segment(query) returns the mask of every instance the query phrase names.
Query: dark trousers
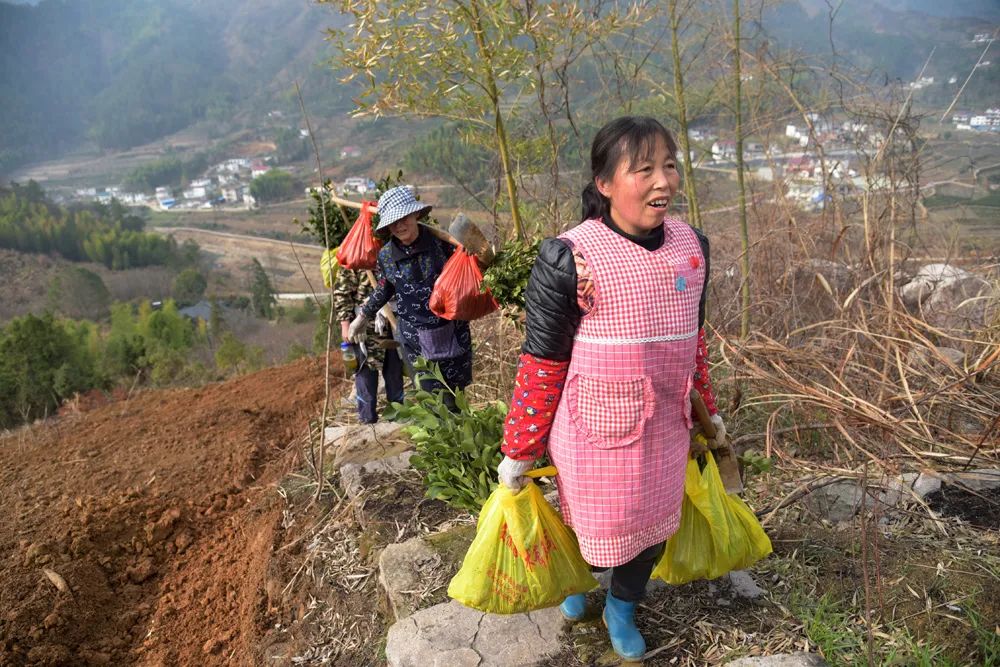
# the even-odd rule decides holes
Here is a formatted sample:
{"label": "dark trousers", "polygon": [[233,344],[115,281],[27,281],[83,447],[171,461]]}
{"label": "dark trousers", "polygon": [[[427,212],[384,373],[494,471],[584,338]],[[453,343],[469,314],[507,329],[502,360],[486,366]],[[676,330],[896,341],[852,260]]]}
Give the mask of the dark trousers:
{"label": "dark trousers", "polygon": [[[374,423],[378,421],[377,404],[378,374],[370,363],[363,363],[355,375],[355,384],[357,396],[357,408],[359,421],[363,423]],[[402,403],[404,399],[403,382],[403,365],[399,355],[394,349],[387,349],[382,364],[382,376],[384,380],[386,394],[388,402],[397,402]]]}
{"label": "dark trousers", "polygon": [[[637,602],[643,599],[650,576],[657,560],[662,553],[665,542],[652,546],[639,553],[636,557],[624,564],[612,568],[611,581],[609,589],[611,593],[617,599],[630,602]],[[602,572],[610,568],[599,568],[593,567],[593,571]]]}

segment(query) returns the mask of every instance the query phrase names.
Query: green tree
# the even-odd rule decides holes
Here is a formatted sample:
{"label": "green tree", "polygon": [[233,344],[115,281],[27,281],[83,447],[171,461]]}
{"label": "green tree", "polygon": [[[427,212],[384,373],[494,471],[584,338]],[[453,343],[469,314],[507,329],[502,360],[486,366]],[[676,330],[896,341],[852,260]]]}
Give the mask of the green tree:
{"label": "green tree", "polygon": [[252,310],[258,317],[273,319],[276,304],[275,291],[267,274],[258,260],[253,258],[250,270],[251,271],[249,287]]}
{"label": "green tree", "polygon": [[221,306],[216,298],[212,297],[210,302],[211,306],[209,325],[208,332],[211,340],[216,340],[221,336],[225,325]]}
{"label": "green tree", "polygon": [[542,2],[507,2],[503,0],[455,0],[435,3],[424,0],[325,0],[353,20],[348,26],[330,32],[337,49],[333,65],[346,73],[343,80],[361,86],[356,114],[393,115],[440,118],[459,123],[469,143],[482,145],[498,156],[503,187],[517,238],[525,235],[519,180],[521,168],[530,173],[548,167],[556,182],[561,139],[556,126],[565,123],[577,132],[569,84],[579,78],[571,67],[598,42],[604,42],[610,52],[617,47],[613,40],[627,29],[639,29],[645,15],[636,5],[589,0],[570,3]]}
{"label": "green tree", "polygon": [[297,128],[279,128],[275,134],[275,139],[277,159],[281,163],[287,163],[304,158],[308,150],[305,138],[303,138]]}
{"label": "green tree", "polygon": [[201,299],[207,287],[207,281],[200,271],[194,268],[189,268],[182,271],[175,277],[172,287],[172,293],[175,299],[183,303],[194,303]]}
{"label": "green tree", "polygon": [[53,315],[47,314],[42,317],[31,315],[13,320],[0,331],[0,426],[5,428],[52,413],[62,401],[76,393],[104,384],[88,344],[90,330],[85,326],[68,326],[55,319]]}
{"label": "green tree", "polygon": [[254,179],[250,186],[250,193],[256,200],[262,203],[268,203],[286,200],[292,198],[299,191],[299,187],[292,175],[282,170],[273,169]]}
{"label": "green tree", "polygon": [[261,348],[248,346],[230,332],[225,332],[215,355],[216,367],[225,372],[233,372],[240,373],[259,369],[263,362],[263,352]]}

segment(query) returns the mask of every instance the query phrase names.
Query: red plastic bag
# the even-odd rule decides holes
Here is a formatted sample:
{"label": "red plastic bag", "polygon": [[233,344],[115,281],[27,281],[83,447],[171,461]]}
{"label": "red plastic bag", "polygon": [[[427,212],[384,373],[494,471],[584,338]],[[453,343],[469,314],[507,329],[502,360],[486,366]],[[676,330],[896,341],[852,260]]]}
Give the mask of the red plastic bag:
{"label": "red plastic bag", "polygon": [[429,302],[429,309],[443,319],[470,321],[484,316],[498,309],[499,305],[489,290],[480,291],[483,278],[475,256],[466,252],[460,245],[446,263],[434,286]]}
{"label": "red plastic bag", "polygon": [[375,202],[363,201],[361,211],[358,218],[344,239],[337,252],[337,262],[344,268],[356,270],[374,270],[377,265],[377,255],[381,245],[374,235],[372,228],[372,214],[371,207],[375,206]]}

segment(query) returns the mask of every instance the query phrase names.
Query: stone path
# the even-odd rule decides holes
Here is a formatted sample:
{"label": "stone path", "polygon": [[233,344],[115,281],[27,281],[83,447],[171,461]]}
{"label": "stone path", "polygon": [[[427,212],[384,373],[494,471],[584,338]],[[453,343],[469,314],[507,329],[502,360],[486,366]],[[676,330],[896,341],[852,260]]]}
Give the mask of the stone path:
{"label": "stone path", "polygon": [[[385,653],[389,667],[530,667],[544,664],[566,649],[566,623],[556,607],[525,614],[505,615],[484,614],[453,601],[441,602],[449,580],[457,569],[474,531],[473,525],[459,525],[440,532],[388,545],[379,555],[379,583],[385,592],[396,620],[387,633]],[[341,472],[341,484],[349,498],[362,500],[358,505],[364,507],[366,473],[407,471],[411,452],[398,424],[387,423],[374,426],[350,426],[327,429],[326,439],[336,450],[335,466]],[[811,653],[753,658],[743,658],[730,663],[734,667],[815,667],[827,664]],[[719,584],[726,595],[751,600],[767,595],[747,572],[733,572]],[[652,592],[664,587],[663,582],[652,580],[649,587]],[[597,575],[603,586],[607,586],[607,576]],[[855,510],[849,500],[845,512]]]}
{"label": "stone path", "polygon": [[386,655],[390,667],[527,667],[538,664],[563,649],[559,638],[562,632],[563,619],[557,608],[551,608],[532,613],[503,616],[483,613],[465,607],[454,600],[419,611],[393,625],[388,632]]}

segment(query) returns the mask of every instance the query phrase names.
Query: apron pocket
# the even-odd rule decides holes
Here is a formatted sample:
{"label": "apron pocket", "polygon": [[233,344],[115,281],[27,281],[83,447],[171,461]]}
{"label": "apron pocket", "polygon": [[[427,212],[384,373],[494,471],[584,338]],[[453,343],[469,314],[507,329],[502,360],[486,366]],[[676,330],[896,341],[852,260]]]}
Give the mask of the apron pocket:
{"label": "apron pocket", "polygon": [[598,448],[605,449],[625,447],[635,443],[642,437],[644,427],[654,408],[652,384],[647,375],[625,380],[608,380],[577,374],[568,381],[566,388],[570,414],[577,428]]}
{"label": "apron pocket", "polygon": [[[687,292],[699,299],[704,282],[704,270],[700,258],[693,258],[687,262],[678,263],[672,265],[673,284],[668,286],[669,291],[681,293]],[[694,265],[697,259],[698,264]]]}
{"label": "apron pocket", "polygon": [[448,359],[461,356],[464,352],[456,337],[454,322],[449,322],[443,326],[433,329],[419,329],[417,333],[421,350],[421,356],[430,361]]}

